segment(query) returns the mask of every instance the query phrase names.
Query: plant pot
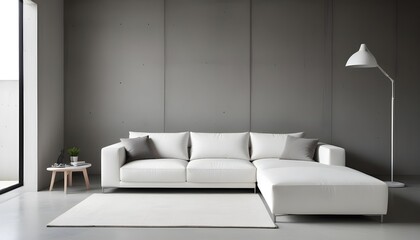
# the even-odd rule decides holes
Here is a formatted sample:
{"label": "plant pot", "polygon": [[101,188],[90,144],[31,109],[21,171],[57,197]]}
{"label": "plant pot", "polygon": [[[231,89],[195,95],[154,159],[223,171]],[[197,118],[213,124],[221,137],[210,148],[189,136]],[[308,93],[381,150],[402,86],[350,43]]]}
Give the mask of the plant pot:
{"label": "plant pot", "polygon": [[70,161],[73,162],[77,162],[78,160],[78,156],[70,156]]}

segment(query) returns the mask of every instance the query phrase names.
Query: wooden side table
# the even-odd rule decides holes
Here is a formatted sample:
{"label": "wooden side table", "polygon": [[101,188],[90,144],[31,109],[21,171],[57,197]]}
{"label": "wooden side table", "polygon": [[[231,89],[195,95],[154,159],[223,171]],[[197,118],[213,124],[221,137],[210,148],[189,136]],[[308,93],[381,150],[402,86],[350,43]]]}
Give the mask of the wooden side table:
{"label": "wooden side table", "polygon": [[72,186],[72,173],[75,172],[83,172],[83,174],[86,186],[86,189],[89,189],[89,184],[90,186],[87,170],[87,168],[91,167],[91,164],[85,164],[87,165],[79,166],[67,166],[62,168],[52,167],[47,168],[47,171],[51,171],[52,173],[51,181],[49,191],[52,191],[54,185],[55,177],[57,172],[63,172],[64,174],[64,193],[67,193],[67,185]]}

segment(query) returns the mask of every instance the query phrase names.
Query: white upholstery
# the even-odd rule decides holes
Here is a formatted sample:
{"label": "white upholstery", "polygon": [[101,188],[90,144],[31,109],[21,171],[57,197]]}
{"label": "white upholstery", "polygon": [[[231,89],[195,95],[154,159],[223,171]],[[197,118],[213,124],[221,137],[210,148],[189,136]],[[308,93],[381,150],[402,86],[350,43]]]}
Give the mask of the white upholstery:
{"label": "white upholstery", "polygon": [[118,186],[120,182],[120,167],[125,163],[126,157],[126,152],[124,147],[121,143],[118,143],[102,148],[101,153],[101,186],[106,187]]}
{"label": "white upholstery", "polygon": [[169,133],[157,133],[135,132],[129,132],[129,137],[131,138],[148,136],[151,141],[151,147],[157,154],[159,158],[172,158],[188,160],[188,152],[189,132]]}
{"label": "white upholstery", "polygon": [[191,160],[199,159],[204,158],[225,158],[242,159],[249,160],[249,132],[241,133],[203,133],[191,132]]}
{"label": "white upholstery", "polygon": [[271,159],[254,160],[254,164],[257,168],[257,178],[258,186],[262,194],[273,214],[373,214],[381,215],[387,213],[388,189],[385,183],[375,178],[350,168],[339,166],[329,166],[315,162]]}
{"label": "white upholstery", "polygon": [[297,167],[305,168],[306,167],[320,167],[324,166],[318,163],[319,162],[311,161],[290,160],[289,160],[274,158],[267,158],[263,159],[259,159],[252,162],[257,169],[258,171],[268,169],[278,168]]}
{"label": "white upholstery", "polygon": [[146,160],[139,160],[130,162],[124,165],[120,169],[121,181],[126,182],[186,182],[185,170],[188,163],[186,160],[176,159],[148,159]]}
{"label": "white upholstery", "polygon": [[250,132],[250,139],[252,150],[251,160],[254,160],[264,158],[280,158],[285,146],[286,139],[288,135],[296,137],[302,137],[304,132],[296,133],[280,134],[260,133]]}
{"label": "white upholstery", "polygon": [[331,145],[320,143],[316,152],[316,154],[315,159],[320,163],[328,165],[345,166],[345,151],[343,148]]}
{"label": "white upholstery", "polygon": [[225,183],[246,182],[256,182],[256,169],[251,162],[238,159],[198,159],[190,162],[187,167],[187,182],[200,182],[204,183],[215,182]]}
{"label": "white upholstery", "polygon": [[[200,133],[191,133],[192,154],[190,162],[186,161],[189,137],[188,133],[142,133],[130,132],[130,137],[139,137],[149,135],[155,144],[156,150],[159,154],[167,157],[160,159],[138,160],[125,164],[126,152],[121,143],[108,146],[102,149],[101,171],[102,187],[152,187],[197,188],[201,187],[212,188],[253,188],[256,182],[268,206],[274,214],[366,214],[381,215],[386,214],[388,201],[388,189],[385,183],[377,179],[355,170],[345,167],[345,149],[325,144],[319,144],[314,161],[304,161],[279,159],[284,147],[287,134],[271,134],[251,133],[252,155],[253,162],[249,162],[249,138],[248,133],[222,134]],[[299,137],[303,133],[291,134]]]}

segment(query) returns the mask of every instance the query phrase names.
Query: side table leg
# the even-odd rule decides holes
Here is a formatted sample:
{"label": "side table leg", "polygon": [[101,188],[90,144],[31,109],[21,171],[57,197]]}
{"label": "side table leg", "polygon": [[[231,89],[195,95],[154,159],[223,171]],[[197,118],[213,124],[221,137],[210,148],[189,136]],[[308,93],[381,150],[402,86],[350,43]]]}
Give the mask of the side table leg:
{"label": "side table leg", "polygon": [[74,172],[71,172],[73,171],[69,172],[68,177],[69,175],[69,186],[72,186],[72,173]]}
{"label": "side table leg", "polygon": [[86,186],[86,189],[89,189],[90,185],[88,176],[87,169],[83,169],[83,173]]}
{"label": "side table leg", "polygon": [[49,191],[52,191],[54,184],[55,181],[56,171],[52,171],[52,175],[50,185]]}
{"label": "side table leg", "polygon": [[66,171],[64,171],[64,193],[67,193],[67,184],[68,174],[70,174]]}

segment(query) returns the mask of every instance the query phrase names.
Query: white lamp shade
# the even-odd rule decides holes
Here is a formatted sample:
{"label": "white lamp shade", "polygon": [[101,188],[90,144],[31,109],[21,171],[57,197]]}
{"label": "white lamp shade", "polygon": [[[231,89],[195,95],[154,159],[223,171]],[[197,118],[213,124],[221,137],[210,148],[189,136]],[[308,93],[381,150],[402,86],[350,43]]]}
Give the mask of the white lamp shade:
{"label": "white lamp shade", "polygon": [[360,49],[349,58],[346,64],[346,67],[361,68],[370,68],[379,67],[375,58],[368,49],[366,45],[367,44],[361,44]]}

